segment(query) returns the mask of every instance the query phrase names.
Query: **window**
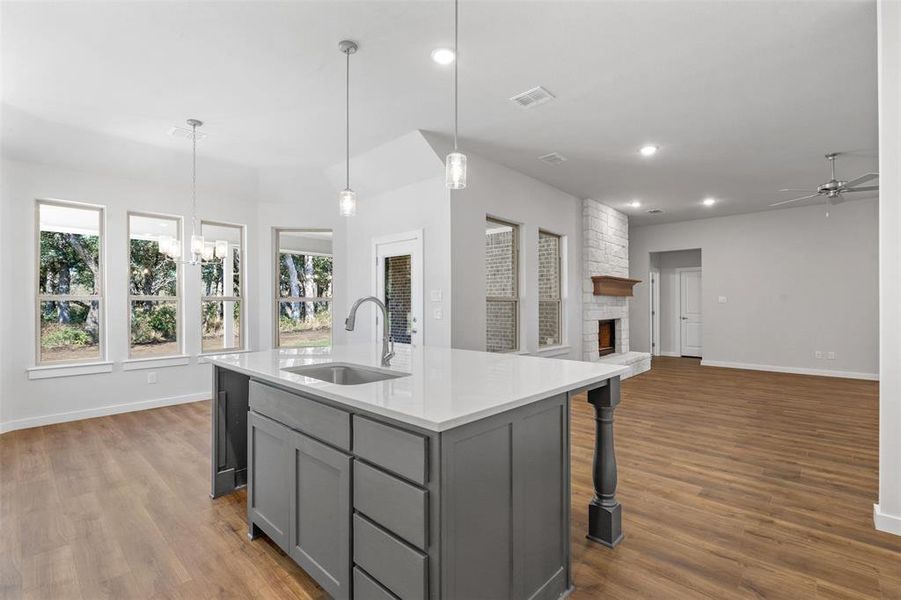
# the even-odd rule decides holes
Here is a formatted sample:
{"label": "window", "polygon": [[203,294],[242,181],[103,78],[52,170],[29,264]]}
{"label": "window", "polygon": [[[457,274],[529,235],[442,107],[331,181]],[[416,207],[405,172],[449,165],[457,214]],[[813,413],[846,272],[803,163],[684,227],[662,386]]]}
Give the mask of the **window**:
{"label": "window", "polygon": [[201,351],[205,353],[242,349],[244,345],[242,301],[244,294],[244,226],[202,221],[201,232],[207,247],[201,269]]}
{"label": "window", "polygon": [[37,250],[37,330],[36,359],[38,364],[97,361],[104,358],[103,335],[103,281],[102,248],[103,208],[88,205],[50,201],[38,201],[36,206],[38,223]]}
{"label": "window", "polygon": [[487,298],[486,323],[486,349],[492,352],[508,352],[518,349],[518,303],[519,299],[518,284],[518,226],[489,218],[486,222],[486,294]]}
{"label": "window", "polygon": [[558,345],[562,343],[562,335],[561,274],[562,270],[561,251],[561,237],[544,231],[539,231],[538,242],[538,281],[539,303],[538,325],[539,347]]}
{"label": "window", "polygon": [[275,294],[276,342],[278,347],[312,347],[329,346],[332,342],[332,277],[333,273],[332,232],[321,230],[276,230],[276,287]]}
{"label": "window", "polygon": [[129,315],[130,321],[129,358],[145,358],[171,356],[181,354],[180,283],[178,262],[160,250],[160,244],[174,239],[181,244],[180,223],[179,218],[147,214],[128,213],[129,263]]}

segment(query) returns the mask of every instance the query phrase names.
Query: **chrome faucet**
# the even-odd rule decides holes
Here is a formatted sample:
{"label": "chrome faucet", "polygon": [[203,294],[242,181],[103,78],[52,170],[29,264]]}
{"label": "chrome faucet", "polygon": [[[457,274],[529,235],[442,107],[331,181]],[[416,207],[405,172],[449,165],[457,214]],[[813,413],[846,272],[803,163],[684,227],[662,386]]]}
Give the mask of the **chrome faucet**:
{"label": "chrome faucet", "polygon": [[390,340],[390,334],[387,308],[381,300],[373,296],[359,298],[352,306],[348,316],[345,321],[345,329],[348,331],[353,331],[355,326],[356,313],[361,304],[365,302],[370,301],[376,304],[382,312],[383,327],[382,350],[381,364],[386,367],[390,366],[390,361],[394,356],[394,348],[393,341]]}

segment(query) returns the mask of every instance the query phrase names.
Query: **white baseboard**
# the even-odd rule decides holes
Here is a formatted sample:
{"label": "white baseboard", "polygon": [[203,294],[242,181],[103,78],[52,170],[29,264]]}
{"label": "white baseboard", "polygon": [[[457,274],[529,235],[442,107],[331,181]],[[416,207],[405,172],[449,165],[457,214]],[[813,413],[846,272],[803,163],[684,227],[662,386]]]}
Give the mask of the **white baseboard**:
{"label": "white baseboard", "polygon": [[681,357],[681,354],[680,354],[676,352],[664,351],[660,351],[658,355],[660,356],[671,357]]}
{"label": "white baseboard", "polygon": [[703,366],[730,368],[762,371],[833,377],[878,381],[879,377],[878,373],[870,373],[807,368],[757,364],[755,363],[743,363],[723,361],[714,361],[702,359],[701,364]]}
{"label": "white baseboard", "polygon": [[190,394],[122,404],[112,405],[89,409],[51,414],[4,422],[0,423],[0,434],[12,431],[103,416],[144,410],[210,399],[209,391]]}
{"label": "white baseboard", "polygon": [[874,504],[874,510],[873,515],[874,525],[877,530],[901,536],[901,516],[887,514],[881,511],[879,504]]}

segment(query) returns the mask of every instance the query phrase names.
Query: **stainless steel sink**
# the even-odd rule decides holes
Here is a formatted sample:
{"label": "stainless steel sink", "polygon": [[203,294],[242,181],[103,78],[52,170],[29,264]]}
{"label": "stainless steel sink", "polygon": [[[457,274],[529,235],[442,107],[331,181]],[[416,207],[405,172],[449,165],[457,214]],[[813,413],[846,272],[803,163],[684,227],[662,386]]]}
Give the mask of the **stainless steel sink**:
{"label": "stainless steel sink", "polygon": [[299,375],[316,379],[339,385],[355,385],[393,379],[409,376],[405,373],[385,370],[365,366],[347,363],[323,363],[319,364],[287,368],[282,370]]}

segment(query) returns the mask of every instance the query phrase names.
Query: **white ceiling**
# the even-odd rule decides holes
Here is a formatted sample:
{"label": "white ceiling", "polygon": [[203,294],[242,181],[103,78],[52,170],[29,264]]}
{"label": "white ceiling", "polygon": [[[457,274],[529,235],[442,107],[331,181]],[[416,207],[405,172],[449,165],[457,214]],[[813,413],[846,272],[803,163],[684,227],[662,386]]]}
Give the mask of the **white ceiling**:
{"label": "white ceiling", "polygon": [[[813,186],[827,179],[826,151],[855,151],[838,165],[845,178],[875,169],[877,140],[875,1],[862,1],[501,1],[461,0],[460,124],[461,146],[536,177],[580,197],[593,197],[619,208],[637,197],[642,209],[626,209],[639,225],[758,210],[787,195],[774,192],[779,188]],[[2,3],[3,103],[37,118],[167,148],[184,149],[186,142],[168,137],[166,131],[191,116],[206,120],[203,155],[254,167],[292,165],[325,169],[343,157],[343,60],[336,43],[347,36],[360,42],[360,52],[352,57],[352,143],[356,151],[367,150],[416,129],[447,135],[451,129],[451,69],[431,63],[429,51],[452,41],[452,2],[327,1],[311,2]],[[507,98],[538,84],[548,88],[558,99],[528,111],[514,106]],[[636,149],[647,141],[659,143],[662,151],[653,159],[640,159]],[[536,159],[553,150],[570,159],[556,168]],[[714,209],[701,208],[699,201],[710,194],[721,200]],[[667,212],[653,218],[643,211],[657,207]]]}

